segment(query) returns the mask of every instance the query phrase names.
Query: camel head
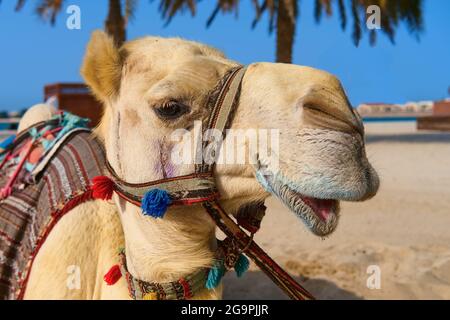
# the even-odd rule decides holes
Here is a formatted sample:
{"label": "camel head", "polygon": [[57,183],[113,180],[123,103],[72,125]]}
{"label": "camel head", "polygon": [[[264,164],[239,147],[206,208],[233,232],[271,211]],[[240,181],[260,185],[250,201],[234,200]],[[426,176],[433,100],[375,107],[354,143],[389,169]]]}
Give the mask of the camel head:
{"label": "camel head", "polygon": [[[306,223],[311,231],[320,236],[328,235],[335,229],[338,220],[340,200],[361,201],[374,196],[379,186],[377,174],[369,163],[365,153],[363,125],[361,119],[351,106],[338,79],[329,73],[304,66],[270,63],[256,63],[249,65],[242,82],[241,91],[231,129],[245,133],[261,129],[266,133],[270,132],[269,153],[261,152],[252,147],[248,139],[237,141],[234,148],[247,151],[244,163],[218,163],[215,172],[218,187],[225,207],[234,212],[240,207],[253,202],[261,202],[271,194],[276,196]],[[95,95],[105,106],[104,116],[98,132],[105,144],[108,159],[120,178],[132,183],[147,182],[167,177],[183,175],[194,172],[194,163],[175,163],[170,155],[180,142],[173,139],[174,130],[183,129],[186,133],[194,132],[194,122],[203,122],[208,118],[210,111],[208,102],[224,75],[239,64],[227,59],[220,51],[201,44],[174,38],[146,37],[126,43],[119,49],[104,32],[95,32],[88,46],[82,70],[82,74]],[[228,135],[223,143],[237,136]]]}

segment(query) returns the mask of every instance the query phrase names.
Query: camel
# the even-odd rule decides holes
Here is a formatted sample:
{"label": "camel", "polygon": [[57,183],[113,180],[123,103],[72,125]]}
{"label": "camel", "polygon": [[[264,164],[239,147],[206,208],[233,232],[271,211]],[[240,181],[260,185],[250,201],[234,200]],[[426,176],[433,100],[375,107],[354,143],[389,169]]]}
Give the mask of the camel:
{"label": "camel", "polygon": [[[259,158],[257,163],[233,164],[217,164],[214,172],[223,207],[232,214],[245,205],[262,202],[271,195],[277,196],[294,213],[300,217],[311,231],[321,237],[325,237],[336,229],[339,215],[339,201],[362,201],[373,197],[378,190],[379,180],[365,153],[364,130],[361,119],[351,106],[338,79],[329,73],[304,66],[272,63],[253,63],[247,67],[231,129],[270,128],[279,129],[279,150],[277,167],[271,159]],[[107,159],[118,176],[133,184],[192,173],[194,164],[172,164],[168,155],[175,143],[168,138],[178,127],[190,131],[194,121],[204,121],[208,116],[207,101],[210,94],[228,71],[240,64],[226,58],[222,52],[206,45],[177,38],[146,37],[128,42],[118,49],[106,33],[95,30],[88,45],[81,72],[93,93],[104,105],[104,116],[95,133],[105,147]],[[24,299],[130,299],[126,281],[122,278],[113,286],[107,286],[102,277],[117,260],[118,247],[125,248],[127,269],[133,277],[146,281],[162,283],[182,278],[200,268],[211,267],[216,246],[216,226],[200,205],[170,207],[162,220],[143,215],[139,208],[115,195],[111,201],[96,200],[80,204],[63,217],[54,228],[37,255],[31,270]],[[204,288],[195,294],[194,299],[221,299],[222,286],[212,290]],[[75,289],[67,284],[74,266],[78,266],[80,281]],[[250,152],[246,141],[239,146]],[[272,175],[259,175],[263,168]]]}

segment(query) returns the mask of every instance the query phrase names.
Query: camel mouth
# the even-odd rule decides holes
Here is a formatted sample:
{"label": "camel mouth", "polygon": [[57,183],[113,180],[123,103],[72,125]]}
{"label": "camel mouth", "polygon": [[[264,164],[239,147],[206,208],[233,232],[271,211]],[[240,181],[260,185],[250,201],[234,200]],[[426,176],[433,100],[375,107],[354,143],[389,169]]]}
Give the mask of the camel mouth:
{"label": "camel mouth", "polygon": [[314,234],[320,237],[325,237],[331,234],[337,227],[339,219],[340,203],[338,199],[328,199],[321,196],[306,195],[296,190],[296,186],[291,183],[287,183],[284,179],[278,176],[262,174],[257,171],[257,179],[265,189],[274,195],[297,216],[298,216],[309,230]]}
{"label": "camel mouth", "polygon": [[299,217],[311,232],[316,235],[322,237],[330,235],[336,228],[338,223],[340,206],[339,205],[339,201],[335,199],[323,199],[306,196],[294,190],[286,185],[281,186],[277,195],[288,208]]}

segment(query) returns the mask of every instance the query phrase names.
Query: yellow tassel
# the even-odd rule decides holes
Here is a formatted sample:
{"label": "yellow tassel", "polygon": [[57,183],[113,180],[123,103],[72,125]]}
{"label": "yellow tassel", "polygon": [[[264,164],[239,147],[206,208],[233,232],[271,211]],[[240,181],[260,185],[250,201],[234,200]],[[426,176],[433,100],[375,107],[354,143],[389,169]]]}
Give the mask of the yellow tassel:
{"label": "yellow tassel", "polygon": [[143,296],[143,300],[158,300],[158,294],[155,292],[149,292],[151,293],[147,293]]}

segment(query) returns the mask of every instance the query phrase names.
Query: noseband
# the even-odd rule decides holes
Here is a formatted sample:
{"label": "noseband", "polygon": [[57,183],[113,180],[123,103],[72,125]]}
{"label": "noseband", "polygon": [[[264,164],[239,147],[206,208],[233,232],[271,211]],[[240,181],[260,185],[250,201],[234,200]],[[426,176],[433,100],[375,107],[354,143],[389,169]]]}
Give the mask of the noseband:
{"label": "noseband", "polygon": [[[230,217],[221,206],[218,200],[220,195],[217,189],[213,172],[215,163],[209,164],[203,159],[201,164],[196,164],[194,173],[187,175],[168,178],[150,182],[135,184],[124,181],[119,177],[108,162],[106,166],[110,177],[95,177],[93,191],[95,199],[111,199],[113,192],[123,199],[142,208],[143,213],[158,218],[162,218],[168,206],[201,204],[221,231],[228,237],[221,241],[216,255],[222,259],[225,270],[222,272],[212,269],[209,272],[206,288],[212,289],[219,281],[225,271],[230,269],[235,268],[239,276],[238,266],[242,270],[243,254],[251,258],[260,269],[292,299],[302,300],[315,298],[266,254],[253,240],[254,233],[258,231],[261,220],[264,214],[265,207],[261,206],[251,207],[238,213],[236,220]],[[223,136],[230,126],[239,99],[242,81],[246,68],[239,66],[229,71],[221,81],[219,92],[216,99],[208,106],[211,111],[205,131],[211,129],[219,130]],[[136,295],[136,290],[141,292],[146,288],[150,288],[146,294],[158,298],[165,298],[168,291],[160,288],[171,287],[169,297],[174,298],[192,298],[192,289],[195,282],[198,286],[198,279],[192,280],[192,284],[184,279],[166,284],[145,283],[132,277],[126,269],[125,259],[122,257],[122,266],[111,271],[108,276],[114,278],[116,274],[126,275],[132,297],[137,298],[145,298],[145,294]],[[204,141],[202,145],[203,150],[211,150],[213,157],[217,159],[220,146],[214,141]],[[192,278],[203,276],[205,270],[195,272]],[[215,283],[210,281],[211,276],[217,278]]]}

